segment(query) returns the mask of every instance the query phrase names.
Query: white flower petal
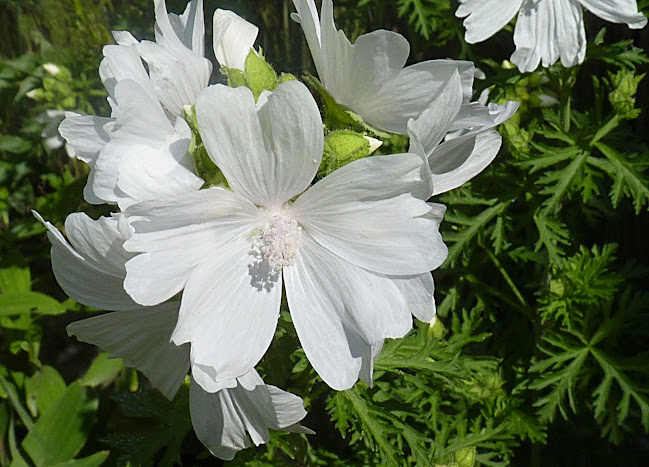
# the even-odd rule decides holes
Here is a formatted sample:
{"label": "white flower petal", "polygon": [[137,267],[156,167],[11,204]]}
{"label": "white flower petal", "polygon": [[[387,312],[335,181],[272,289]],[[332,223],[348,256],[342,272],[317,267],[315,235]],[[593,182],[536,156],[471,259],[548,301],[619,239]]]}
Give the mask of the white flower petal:
{"label": "white flower petal", "polygon": [[383,346],[383,340],[373,344],[367,348],[367,353],[363,356],[361,368],[359,374],[359,378],[371,387],[373,386],[373,378],[374,362],[378,357]]}
{"label": "white flower petal", "polygon": [[460,137],[449,140],[438,147],[428,159],[432,173],[433,187],[433,196],[458,187],[470,180],[481,172],[494,160],[501,146],[502,138],[497,131],[490,129],[472,136]]}
{"label": "white flower petal", "polygon": [[127,273],[124,287],[137,302],[143,305],[154,305],[166,300],[182,290],[190,273],[216,249],[237,237],[248,237],[255,227],[255,219],[258,211],[251,203],[230,191],[216,188],[181,195],[171,203],[167,200],[152,200],[129,207],[129,214],[138,219],[133,223],[136,233],[124,244],[127,251],[141,253],[126,264]]}
{"label": "white flower petal", "polygon": [[[148,41],[135,42],[134,48],[147,63],[151,85],[163,106],[174,116],[182,115],[184,105],[194,105],[197,94],[208,84],[212,69],[211,62],[204,57],[204,24],[202,2],[191,2],[182,16],[167,13],[165,0],[154,0],[156,20],[155,29],[156,43]],[[124,40],[124,34],[119,37],[125,43],[131,43],[131,40]]]}
{"label": "white flower petal", "polygon": [[74,157],[83,161],[89,165],[91,169],[87,182],[84,188],[84,199],[91,204],[101,204],[105,201],[95,195],[92,189],[94,182],[94,168],[96,160],[101,149],[106,145],[110,138],[109,133],[113,130],[114,119],[85,115],[81,115],[70,112],[66,112],[66,117],[59,127],[59,132],[68,144],[69,153]]}
{"label": "white flower petal", "polygon": [[460,0],[460,5],[456,13],[457,18],[467,17],[463,23],[466,29],[465,40],[469,43],[476,43],[481,42],[490,37],[504,27],[514,17],[521,7],[522,0]]}
{"label": "white flower petal", "polygon": [[250,90],[244,87],[232,88],[220,85],[212,86],[202,92],[197,101],[196,112],[202,138],[209,155],[220,168],[234,191],[244,196],[258,205],[277,210],[287,201],[307,188],[315,175],[321,161],[323,146],[322,122],[317,105],[307,88],[296,80],[279,85],[264,104],[256,104]]}
{"label": "white flower petal", "polygon": [[545,0],[535,2],[531,0],[525,0],[518,17],[514,34],[514,41],[516,45],[516,51],[511,55],[511,60],[523,72],[529,72],[535,70],[540,62],[545,68],[551,65],[561,58],[562,65],[569,67],[583,62],[586,50],[586,40],[581,7],[576,0],[553,1]]}
{"label": "white flower petal", "polygon": [[96,345],[109,354],[111,358],[122,358],[126,366],[135,368],[144,374],[168,399],[172,399],[183,382],[189,368],[189,345],[177,346],[169,341],[178,316],[179,303],[166,303],[155,307],[126,311],[116,311],[75,322],[67,326],[68,334],[76,336],[79,341]]}
{"label": "white flower petal", "polygon": [[[332,96],[339,102],[355,110],[363,108],[364,103],[374,100],[376,95],[385,84],[396,77],[403,68],[409,54],[409,44],[403,36],[391,31],[380,30],[359,36],[355,43],[351,45],[343,33],[332,28],[323,27],[322,33],[323,43],[323,53],[326,54],[327,66],[323,72],[318,71],[323,83]],[[329,1],[323,3],[323,26],[333,12],[325,5],[332,5]]]}
{"label": "white flower petal", "polygon": [[460,132],[452,137],[463,135],[472,135],[484,130],[492,128],[502,123],[507,120],[518,110],[519,104],[517,101],[509,101],[501,105],[490,103],[486,105],[476,102],[468,104],[463,104],[456,119],[453,124],[452,130]]}
{"label": "white flower petal", "polygon": [[601,18],[614,23],[626,23],[632,29],[637,29],[644,28],[647,23],[647,19],[643,14],[638,12],[637,0],[578,0],[584,7]]}
{"label": "white flower petal", "polygon": [[395,338],[402,337],[411,329],[412,319],[408,304],[397,287],[390,278],[367,271],[337,257],[321,246],[305,231],[303,235],[299,258],[296,265],[284,269],[287,297],[294,325],[306,354],[319,375],[334,389],[341,390],[352,386],[362,371],[365,376],[375,355],[371,350],[371,344],[375,344],[388,337]]}
{"label": "white flower petal", "polygon": [[121,111],[110,134],[110,140],[101,150],[96,161],[92,190],[98,198],[110,203],[117,203],[124,195],[118,191],[117,185],[122,158],[127,154],[155,150],[162,147],[174,130],[158,101],[151,99],[139,84],[130,80],[122,80],[115,86],[115,93],[116,101]]}
{"label": "white flower petal", "polygon": [[224,380],[218,380],[218,377],[214,368],[208,365],[204,365],[193,363],[191,366],[193,380],[205,391],[211,393],[215,393],[227,388],[234,388],[238,384],[236,379]]}
{"label": "white flower petal", "polygon": [[250,441],[246,433],[244,424],[235,402],[227,389],[216,393],[207,393],[193,380],[190,387],[190,413],[193,427],[199,440],[207,447],[214,456],[227,460],[233,459],[237,452],[250,446]]}
{"label": "white flower petal", "polygon": [[[462,88],[459,75],[456,71],[447,83],[433,100],[430,106],[415,119],[410,119],[407,126],[410,139],[409,152],[420,155],[423,161],[427,161],[429,156],[447,134],[457,116],[463,100]],[[416,197],[426,200],[431,196],[434,190],[432,179],[428,163],[422,164],[422,180],[421,189],[411,193]]]}
{"label": "white flower petal", "polygon": [[248,22],[230,10],[217,9],[214,14],[213,21],[213,35],[214,51],[216,58],[221,66],[243,70],[245,67],[245,61],[253,46],[259,31],[258,27]]}
{"label": "white flower petal", "polygon": [[363,268],[379,273],[393,275],[409,275],[427,272],[439,266],[445,260],[440,253],[445,248],[438,232],[424,216],[430,209],[424,202],[406,193],[417,188],[421,182],[420,176],[422,161],[421,157],[414,154],[399,154],[390,156],[376,156],[355,161],[343,167],[321,180],[296,200],[291,209],[293,216],[316,241],[343,259]]}
{"label": "white flower petal", "polygon": [[294,16],[302,26],[321,81],[329,93],[341,104],[350,108],[368,123],[382,130],[406,134],[408,119],[415,118],[427,107],[438,90],[456,70],[460,72],[467,100],[470,96],[474,72],[472,63],[447,60],[431,61],[404,68],[409,52],[409,44],[404,37],[394,32],[381,30],[362,35],[352,45],[343,32],[336,29],[333,18],[333,4],[331,0],[323,0],[322,5],[322,18],[319,26],[317,11],[313,0],[293,0],[298,14]]}
{"label": "white flower petal", "polygon": [[189,128],[184,120],[177,119],[174,130],[160,146],[156,147],[139,146],[140,150],[126,153],[120,161],[119,173],[117,183],[117,188],[126,195],[118,201],[119,207],[123,210],[140,201],[162,198],[169,198],[198,190],[205,182],[194,173],[194,165],[187,151],[190,143],[191,133]]}
{"label": "white flower petal", "polygon": [[208,250],[208,257],[191,272],[184,290],[178,323],[171,339],[178,345],[188,342],[192,344],[192,363],[214,367],[217,382],[241,376],[256,364],[261,359],[272,340],[277,323],[282,292],[281,273],[271,274],[263,264],[257,264],[252,252],[250,239],[244,236],[232,240],[221,247]]}
{"label": "white flower petal", "polygon": [[203,4],[203,0],[191,0],[187,5],[185,10],[182,15],[178,15],[171,13],[168,14],[170,23],[176,35],[180,40],[184,46],[201,56],[205,56],[205,48],[204,44],[205,34]]}
{"label": "white flower petal", "polygon": [[174,48],[170,49],[148,41],[141,41],[137,47],[138,52],[148,65],[150,78],[157,96],[164,107],[174,116],[182,115],[184,106],[194,104],[198,95],[208,84],[212,69],[211,62],[185,48],[181,45],[181,49]]}
{"label": "white flower petal", "polygon": [[352,108],[363,117],[365,121],[377,127],[391,132],[403,134],[407,134],[407,122],[412,118],[416,118],[427,109],[435,97],[455,73],[459,73],[462,84],[463,95],[466,100],[471,97],[474,72],[473,64],[469,62],[446,60],[431,60],[404,68],[395,78],[388,82],[370,99],[358,103]]}
{"label": "white flower petal", "polygon": [[[118,82],[125,80],[130,80],[136,82],[141,88],[140,92],[146,93],[153,101],[158,99],[151,85],[143,63],[136,49],[133,47],[122,45],[108,45],[103,48],[104,58],[100,64],[99,72],[101,80],[109,94],[110,100],[115,101],[115,88]],[[118,109],[113,109],[117,111],[113,116],[118,116]]]}
{"label": "white flower petal", "polygon": [[456,71],[449,80],[439,91],[428,108],[415,119],[408,120],[408,134],[410,138],[410,147],[409,152],[418,154],[426,159],[444,138],[455,121],[461,106],[463,98],[462,88],[459,75]]}
{"label": "white flower petal", "polygon": [[286,429],[290,431],[311,432],[295,425],[306,416],[301,398],[269,385],[265,385],[255,370],[251,370],[237,380],[237,386],[212,394],[206,392],[197,384],[193,382],[190,388],[190,411],[194,428],[198,437],[215,456],[228,460],[233,458],[237,451],[250,447],[250,441],[246,433],[247,431],[256,445],[267,442],[270,438],[269,429]]}
{"label": "white flower petal", "polygon": [[415,317],[421,321],[428,322],[432,319],[436,312],[435,302],[433,297],[434,289],[433,277],[431,273],[425,273],[414,276],[391,276],[392,280],[408,303],[411,312]]}
{"label": "white flower petal", "polygon": [[125,241],[134,232],[123,215],[117,214],[112,217],[102,217],[97,220],[92,219],[83,213],[73,213],[66,218],[65,225],[66,233],[71,243],[78,252],[95,266],[104,270],[108,273],[117,276],[124,276],[124,263],[133,256],[122,247]]}
{"label": "white flower petal", "polygon": [[[316,6],[314,0],[292,0],[297,12],[290,16],[301,25],[315,64],[317,70],[324,70],[324,66],[321,47],[321,26]],[[333,20],[330,22],[333,24]]]}
{"label": "white flower petal", "polygon": [[121,246],[129,234],[123,219],[109,218],[101,218],[96,221],[81,213],[70,214],[66,221],[66,230],[73,246],[69,244],[58,230],[34,211],[34,215],[48,228],[48,237],[51,243],[52,268],[57,281],[68,296],[85,305],[105,310],[130,310],[139,307],[123,289],[124,271],[124,264],[130,256]]}

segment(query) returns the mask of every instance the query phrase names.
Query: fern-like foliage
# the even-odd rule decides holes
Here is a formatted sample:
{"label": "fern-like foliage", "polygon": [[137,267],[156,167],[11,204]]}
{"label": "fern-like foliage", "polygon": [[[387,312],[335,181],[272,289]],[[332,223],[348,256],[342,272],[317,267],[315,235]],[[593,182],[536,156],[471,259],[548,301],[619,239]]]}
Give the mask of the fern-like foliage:
{"label": "fern-like foliage", "polygon": [[460,465],[472,465],[477,462],[487,465],[508,465],[513,450],[523,438],[538,442],[546,439],[543,427],[520,407],[521,401],[505,389],[498,359],[474,356],[466,352],[471,345],[485,341],[490,335],[477,331],[482,323],[479,311],[475,309],[453,320],[449,339],[434,337],[441,329],[440,322],[432,329],[422,326],[406,338],[387,343],[375,365],[375,384],[371,389],[364,384],[334,395],[329,402],[328,408],[342,436],[350,436],[350,443],[362,443],[367,457],[375,465],[430,465],[456,462]]}
{"label": "fern-like foliage", "polygon": [[[649,293],[635,292],[630,287],[620,294],[618,291],[625,278],[618,273],[612,272],[615,248],[612,244],[600,248],[594,247],[590,250],[583,248],[574,256],[561,260],[554,268],[548,289],[539,300],[543,320],[555,320],[561,325],[546,332],[540,347],[543,356],[537,359],[529,369],[534,376],[529,385],[530,389],[539,391],[541,397],[535,402],[541,422],[552,422],[557,412],[567,419],[571,413],[586,409],[591,410],[595,419],[602,427],[602,435],[607,436],[612,443],[623,441],[624,431],[632,429],[625,422],[638,420],[645,432],[649,431],[649,367],[640,363],[647,354],[633,355],[638,349],[644,349],[648,331],[642,326],[649,313]],[[579,397],[585,393],[591,393],[590,403]]]}
{"label": "fern-like foliage", "polygon": [[443,44],[457,34],[458,29],[453,17],[453,7],[452,2],[445,0],[398,0],[397,4],[398,8],[398,15],[401,17],[406,17],[409,23],[414,26],[415,30],[427,40],[432,40],[438,44]]}

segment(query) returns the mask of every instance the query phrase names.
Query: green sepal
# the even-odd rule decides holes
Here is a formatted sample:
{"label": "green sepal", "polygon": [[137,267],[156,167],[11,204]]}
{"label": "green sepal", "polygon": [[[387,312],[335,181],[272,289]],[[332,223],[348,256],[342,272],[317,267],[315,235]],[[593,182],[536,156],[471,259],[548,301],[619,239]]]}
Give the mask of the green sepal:
{"label": "green sepal", "polygon": [[189,125],[192,134],[190,144],[188,151],[194,162],[197,173],[205,182],[204,188],[221,185],[228,186],[227,181],[221,171],[211,159],[208,154],[202,142],[196,117],[195,106],[186,106],[184,110],[185,120]]}
{"label": "green sepal", "polygon": [[277,75],[271,65],[267,63],[260,50],[259,55],[252,48],[245,61],[245,67],[244,76],[247,86],[253,94],[256,101],[264,90],[272,91],[277,87],[279,83]]}
{"label": "green sepal", "polygon": [[292,74],[282,72],[279,77],[278,79],[278,83],[281,84],[291,81],[298,81],[297,77]]}
{"label": "green sepal", "polygon": [[371,126],[364,122],[361,116],[355,113],[350,109],[340,104],[332,97],[319,80],[311,75],[307,74],[303,76],[303,80],[319,95],[324,106],[324,123],[327,128],[332,129],[351,129],[370,134],[382,139],[388,139],[390,135]]}
{"label": "green sepal", "polygon": [[222,67],[222,72],[227,78],[227,85],[234,88],[243,86],[247,87],[247,84],[243,70],[235,68]]}

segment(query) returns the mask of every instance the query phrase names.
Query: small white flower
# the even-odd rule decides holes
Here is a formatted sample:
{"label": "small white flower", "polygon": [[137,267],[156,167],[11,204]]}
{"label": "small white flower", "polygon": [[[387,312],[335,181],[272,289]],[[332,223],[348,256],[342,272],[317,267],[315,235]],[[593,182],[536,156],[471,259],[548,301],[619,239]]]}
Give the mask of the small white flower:
{"label": "small white flower", "polygon": [[258,28],[240,17],[233,12],[228,10],[217,9],[214,14],[213,21],[213,36],[214,52],[217,60],[221,66],[243,70],[245,66],[245,61],[253,46],[258,34]]}
{"label": "small white flower", "polygon": [[419,116],[430,104],[434,96],[456,70],[460,72],[466,100],[471,98],[474,69],[472,62],[447,60],[434,60],[423,62],[404,68],[410,49],[408,41],[401,35],[391,31],[380,30],[359,36],[352,45],[342,31],[336,29],[333,18],[333,4],[331,0],[323,0],[320,20],[313,0],[293,0],[297,12],[291,16],[301,24],[321,82],[338,103],[348,107],[363,118],[365,122],[385,131],[406,134],[408,120]]}
{"label": "small white flower", "polygon": [[[133,232],[123,214],[94,221],[82,213],[71,214],[66,220],[66,231],[71,245],[56,228],[35,212],[35,216],[46,226],[51,243],[52,267],[58,282],[68,295],[82,304],[108,310],[119,310],[72,323],[66,329],[80,341],[96,345],[108,353],[111,358],[121,358],[126,366],[138,369],[169,399],[173,399],[185,379],[190,367],[190,350],[188,345],[177,346],[169,342],[178,318],[179,302],[164,303],[153,307],[141,307],[128,296],[122,286],[125,274],[125,262],[134,255],[123,250],[123,243]],[[264,383],[255,370],[251,369],[239,378],[223,382],[222,387],[208,392],[194,380],[202,371],[194,368],[190,391],[190,412],[194,428],[198,437],[214,455],[223,459],[232,459],[236,452],[251,445],[246,431],[256,446],[270,439],[269,429],[313,433],[297,423],[306,415],[301,398]]]}
{"label": "small white flower", "polygon": [[643,28],[647,23],[645,16],[638,12],[636,0],[460,0],[460,5],[455,15],[459,17],[465,17],[466,41],[470,43],[482,42],[504,27],[518,12],[518,17],[514,33],[516,49],[510,60],[523,72],[534,71],[540,62],[545,68],[560,60],[564,66],[569,67],[583,62],[586,51],[586,40],[583,19],[582,7],[605,20],[616,23],[625,23],[632,29]]}
{"label": "small white flower", "polygon": [[350,388],[360,375],[370,379],[373,359],[384,338],[402,337],[412,326],[411,313],[428,322],[434,313],[431,270],[442,264],[448,252],[437,229],[444,209],[436,204],[434,208],[408,194],[421,182],[422,159],[414,154],[369,157],[350,163],[309,188],[321,162],[323,147],[322,121],[316,104],[305,85],[293,80],[280,85],[273,93],[264,92],[257,103],[248,88],[209,87],[198,96],[196,110],[201,136],[210,157],[222,171],[232,189],[210,188],[172,198],[148,201],[131,206],[126,213],[134,216],[135,234],[125,243],[125,249],[140,254],[128,262],[125,289],[139,304],[156,305],[184,289],[178,324],[172,338],[176,344],[191,343],[193,365],[209,367],[214,385],[241,376],[262,357],[274,336],[284,282],[292,318],[303,348],[317,372],[334,389]]}

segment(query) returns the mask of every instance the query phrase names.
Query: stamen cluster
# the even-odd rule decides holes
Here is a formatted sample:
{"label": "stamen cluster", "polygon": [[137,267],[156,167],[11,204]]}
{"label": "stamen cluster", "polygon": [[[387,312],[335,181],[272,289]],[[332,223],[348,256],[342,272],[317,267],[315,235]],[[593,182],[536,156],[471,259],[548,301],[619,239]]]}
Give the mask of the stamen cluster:
{"label": "stamen cluster", "polygon": [[253,249],[260,254],[263,258],[267,260],[272,269],[278,270],[284,267],[291,266],[296,263],[300,245],[302,232],[302,227],[293,219],[287,217],[280,213],[275,213],[268,222],[259,229],[258,233],[253,239]]}

